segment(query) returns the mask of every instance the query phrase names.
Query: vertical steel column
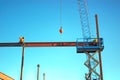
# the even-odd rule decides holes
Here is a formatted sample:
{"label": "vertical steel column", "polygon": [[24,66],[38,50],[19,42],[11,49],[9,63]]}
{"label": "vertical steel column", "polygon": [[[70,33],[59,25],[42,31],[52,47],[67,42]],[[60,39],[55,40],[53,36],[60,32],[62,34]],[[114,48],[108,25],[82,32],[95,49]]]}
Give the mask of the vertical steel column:
{"label": "vertical steel column", "polygon": [[40,65],[38,63],[37,68],[37,80],[39,80],[39,69]]}
{"label": "vertical steel column", "polygon": [[22,56],[21,67],[20,80],[22,80],[23,74],[24,61],[24,44],[23,42],[22,52]]}
{"label": "vertical steel column", "polygon": [[[102,67],[102,60],[101,55],[101,51],[99,49],[98,53],[100,64],[100,80],[103,80],[103,76]],[[96,35],[97,33],[98,43],[99,43],[99,34],[98,21],[98,17],[96,13],[95,17],[96,23],[96,33],[97,31]],[[99,45],[99,46],[100,46],[101,45]]]}

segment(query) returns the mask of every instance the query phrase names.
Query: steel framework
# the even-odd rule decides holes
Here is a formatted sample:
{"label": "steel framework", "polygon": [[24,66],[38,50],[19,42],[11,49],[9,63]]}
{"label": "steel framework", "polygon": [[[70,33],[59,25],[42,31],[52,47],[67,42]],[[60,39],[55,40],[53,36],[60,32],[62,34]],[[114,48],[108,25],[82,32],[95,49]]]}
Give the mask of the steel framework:
{"label": "steel framework", "polygon": [[[10,43],[12,42],[4,43],[0,43],[0,47],[22,47],[22,56],[21,67],[20,80],[22,80],[23,71],[24,63],[24,48],[27,47],[76,47],[76,52],[79,53],[85,53],[88,57],[89,58],[85,61],[84,65],[89,69],[89,72],[85,74],[85,76],[86,80],[92,80],[92,79],[94,80],[94,78],[91,78],[91,76],[93,73],[97,76],[96,80],[103,80],[102,67],[101,51],[104,49],[103,40],[102,38],[99,38],[98,22],[98,18],[97,15],[95,15],[96,23],[97,38],[88,38],[85,40],[84,38],[78,39],[76,40],[78,41],[72,42],[24,42],[24,36],[21,40],[20,38],[20,42],[16,42]],[[101,72],[96,71],[96,69],[98,66],[100,70],[99,71]],[[96,59],[95,56],[95,54],[96,56],[98,52],[98,57],[100,57]],[[95,63],[92,67],[91,62],[92,61]]]}
{"label": "steel framework", "polygon": [[[22,42],[7,43],[0,43],[0,47],[22,47],[22,56],[21,67],[20,80],[22,80],[23,73],[24,61],[24,48],[27,47],[77,47],[77,51],[78,53],[91,52],[96,52],[97,50],[102,51],[104,47],[102,44],[103,44],[102,38],[97,39],[100,41],[99,42],[98,44],[98,42],[94,42],[94,40],[92,39],[88,41],[90,42],[84,42],[84,40],[80,42],[79,41],[75,42],[26,42],[20,43]],[[97,66],[98,64],[98,62],[94,59],[93,58],[91,55],[87,54],[91,58],[97,62]],[[88,60],[87,62],[86,60],[85,65],[88,66],[87,64]],[[93,70],[90,71],[95,73],[95,71]],[[100,43],[101,46],[99,46]],[[98,38],[94,38],[96,39]]]}
{"label": "steel framework", "polygon": [[[85,61],[84,65],[88,68],[89,72],[85,74],[85,76],[86,80],[103,80],[102,67],[101,51],[103,51],[104,47],[103,43],[103,39],[99,37],[98,22],[98,18],[96,14],[95,16],[96,22],[96,26],[97,38],[92,38],[90,37],[91,35],[89,27],[89,23],[88,16],[86,8],[86,4],[85,4],[84,0],[78,0],[79,7],[82,7],[78,9],[80,10],[79,11],[81,15],[80,16],[82,20],[81,22],[82,24],[83,37],[85,37],[81,39],[77,39],[77,41],[71,42],[24,42],[24,37],[20,39],[20,42],[15,42],[11,43],[11,42],[4,43],[0,43],[0,47],[22,47],[22,56],[21,67],[20,80],[22,80],[23,73],[24,61],[24,48],[27,47],[76,47],[76,52],[79,53],[85,53],[88,57],[89,58]],[[94,74],[98,77],[96,78],[92,78],[92,74]],[[95,56],[97,55],[97,53],[99,58],[96,59]],[[95,70],[99,67],[99,72]],[[94,62],[94,65],[91,64],[91,61]]]}

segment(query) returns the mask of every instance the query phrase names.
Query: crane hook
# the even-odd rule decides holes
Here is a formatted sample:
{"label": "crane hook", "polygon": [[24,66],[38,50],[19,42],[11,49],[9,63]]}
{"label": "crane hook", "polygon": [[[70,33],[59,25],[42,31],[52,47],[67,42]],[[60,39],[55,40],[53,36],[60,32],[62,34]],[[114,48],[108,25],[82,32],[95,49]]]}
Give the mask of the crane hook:
{"label": "crane hook", "polygon": [[62,35],[63,32],[62,25],[59,30],[59,31]]}

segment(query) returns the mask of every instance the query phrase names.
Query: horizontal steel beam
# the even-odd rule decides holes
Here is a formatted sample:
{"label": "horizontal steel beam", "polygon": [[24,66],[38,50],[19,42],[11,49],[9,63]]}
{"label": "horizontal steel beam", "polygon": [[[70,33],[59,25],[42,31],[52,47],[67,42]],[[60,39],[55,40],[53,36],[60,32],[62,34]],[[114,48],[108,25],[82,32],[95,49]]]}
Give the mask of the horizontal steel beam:
{"label": "horizontal steel beam", "polygon": [[19,43],[15,42],[17,43],[0,43],[0,47],[22,47],[24,45],[26,47],[56,47],[59,46],[57,47],[70,46],[76,46],[76,42],[29,42],[21,43],[17,42]]}
{"label": "horizontal steel beam", "polygon": [[[22,47],[24,44],[24,47],[69,47],[80,46],[84,46],[87,44],[84,42],[78,42],[76,45],[76,42],[25,42],[23,43],[16,42],[12,43],[0,43],[0,47]],[[92,46],[93,45],[94,47],[94,42],[89,42],[88,45]]]}
{"label": "horizontal steel beam", "polygon": [[76,46],[76,42],[29,42],[31,43],[27,42],[23,45],[26,47],[59,47],[72,46]]}
{"label": "horizontal steel beam", "polygon": [[[15,43],[0,43],[0,47],[22,47],[24,45],[26,47],[72,47],[76,46],[76,42],[24,42],[23,44],[18,42],[13,42]],[[79,42],[78,45],[81,46],[85,44],[84,42]]]}

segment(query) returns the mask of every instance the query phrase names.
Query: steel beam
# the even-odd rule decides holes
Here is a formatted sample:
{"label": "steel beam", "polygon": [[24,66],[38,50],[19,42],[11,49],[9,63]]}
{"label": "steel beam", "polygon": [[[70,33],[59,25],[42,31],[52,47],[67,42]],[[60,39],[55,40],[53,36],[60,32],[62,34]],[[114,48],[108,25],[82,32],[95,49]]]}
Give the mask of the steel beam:
{"label": "steel beam", "polygon": [[[24,42],[24,47],[76,47],[76,42]],[[12,43],[0,43],[0,47],[22,47],[23,45],[23,44],[18,42],[14,42]],[[85,44],[85,42],[79,42],[78,45],[80,46],[84,46]],[[90,45],[92,45],[92,42],[87,43]]]}

